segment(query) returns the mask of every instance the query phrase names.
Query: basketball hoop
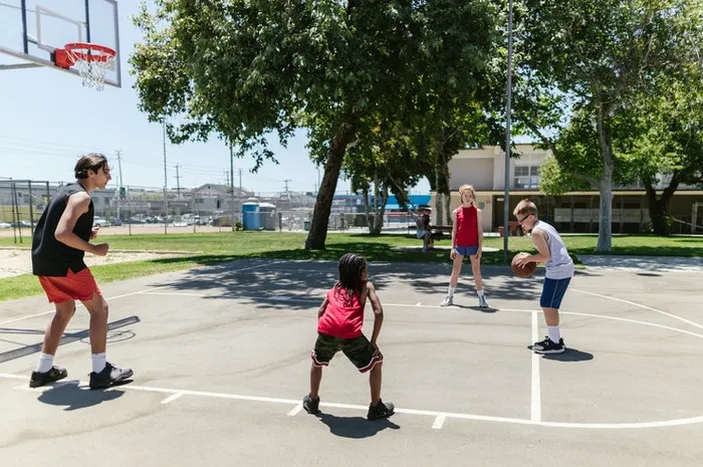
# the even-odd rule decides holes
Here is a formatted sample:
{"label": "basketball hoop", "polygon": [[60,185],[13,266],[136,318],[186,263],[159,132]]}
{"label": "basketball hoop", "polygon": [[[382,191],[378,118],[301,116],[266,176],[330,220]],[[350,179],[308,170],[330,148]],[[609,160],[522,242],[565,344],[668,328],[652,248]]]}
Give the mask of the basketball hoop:
{"label": "basketball hoop", "polygon": [[54,58],[56,65],[67,69],[73,66],[78,70],[79,74],[83,80],[83,85],[87,87],[94,87],[99,91],[104,90],[104,80],[107,69],[111,67],[116,57],[116,52],[111,48],[97,44],[77,42],[66,44],[63,49],[56,49]]}

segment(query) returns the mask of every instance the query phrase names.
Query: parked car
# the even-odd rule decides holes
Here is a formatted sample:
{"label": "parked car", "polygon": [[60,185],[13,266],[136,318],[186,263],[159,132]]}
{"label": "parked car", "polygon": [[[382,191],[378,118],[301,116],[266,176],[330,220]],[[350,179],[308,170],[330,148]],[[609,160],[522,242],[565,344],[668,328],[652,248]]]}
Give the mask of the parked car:
{"label": "parked car", "polygon": [[109,223],[105,218],[95,216],[94,219],[93,226],[96,227],[105,227],[110,225],[110,221]]}

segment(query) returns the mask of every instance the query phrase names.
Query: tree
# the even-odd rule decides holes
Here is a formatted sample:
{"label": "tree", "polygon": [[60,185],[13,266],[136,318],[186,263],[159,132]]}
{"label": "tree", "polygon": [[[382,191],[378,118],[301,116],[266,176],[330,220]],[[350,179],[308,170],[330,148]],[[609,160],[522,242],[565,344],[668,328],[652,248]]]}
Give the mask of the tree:
{"label": "tree", "polygon": [[[703,185],[703,84],[701,68],[691,69],[683,81],[671,80],[661,92],[645,100],[634,117],[640,130],[630,142],[629,152],[630,164],[633,176],[641,180],[645,187],[653,233],[657,235],[669,235],[671,231],[670,202],[680,184]],[[667,185],[658,196],[655,187],[661,181],[661,177],[668,177]]]}
{"label": "tree", "polygon": [[[312,158],[323,162],[325,168],[305,248],[324,249],[333,196],[348,146],[369,130],[369,116],[380,115],[389,120],[424,111],[415,104],[433,94],[422,80],[429,66],[434,75],[446,71],[445,78],[456,79],[451,73],[462,70],[465,82],[478,73],[490,50],[491,7],[483,0],[402,1],[378,0],[341,2],[336,0],[274,2],[270,0],[211,0],[206,9],[196,0],[156,0],[157,10],[153,15],[144,7],[134,22],[145,34],[131,58],[141,107],[153,122],[167,119],[169,136],[175,143],[191,139],[204,140],[214,133],[237,147],[239,156],[251,151],[256,159],[255,171],[266,159],[276,161],[265,138],[276,133],[284,146],[296,127],[307,127]],[[447,64],[438,61],[437,52],[456,53]],[[463,42],[450,51],[445,43],[452,38]]]}
{"label": "tree", "polygon": [[[362,137],[349,149],[345,164],[344,171],[351,179],[353,192],[361,191],[364,197],[364,205],[370,234],[379,234],[383,227],[383,218],[389,193],[393,193],[402,206],[409,199],[405,188],[414,185],[420,180],[421,167],[423,163],[413,151],[409,137],[403,134],[399,122],[383,122]],[[373,216],[371,212],[371,204],[368,195],[373,188]]]}
{"label": "tree", "polygon": [[[558,162],[567,161],[558,153],[557,142],[568,123],[562,118],[577,116],[579,120],[569,136],[580,135],[585,137],[582,155],[590,170],[584,173],[566,169],[571,175],[589,178],[595,172],[600,194],[600,218],[597,251],[609,251],[611,247],[612,187],[619,161],[614,144],[616,132],[628,131],[623,115],[637,103],[636,98],[674,74],[687,55],[682,53],[693,11],[697,8],[695,0],[525,0],[521,7],[517,47],[521,48],[521,64],[518,74],[525,83],[533,83],[521,97],[526,101],[520,105],[519,118],[546,146],[554,150]],[[556,137],[551,137],[543,130],[546,123],[556,127]],[[554,118],[561,111],[562,119]]]}

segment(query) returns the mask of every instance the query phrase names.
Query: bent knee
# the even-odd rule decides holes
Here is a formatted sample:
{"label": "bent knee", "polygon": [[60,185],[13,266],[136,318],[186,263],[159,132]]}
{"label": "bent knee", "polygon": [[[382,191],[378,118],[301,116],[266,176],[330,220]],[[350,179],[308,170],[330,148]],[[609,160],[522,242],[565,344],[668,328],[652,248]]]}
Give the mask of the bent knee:
{"label": "bent knee", "polygon": [[92,315],[108,315],[109,311],[109,307],[107,303],[103,300],[102,302],[88,308],[89,313]]}

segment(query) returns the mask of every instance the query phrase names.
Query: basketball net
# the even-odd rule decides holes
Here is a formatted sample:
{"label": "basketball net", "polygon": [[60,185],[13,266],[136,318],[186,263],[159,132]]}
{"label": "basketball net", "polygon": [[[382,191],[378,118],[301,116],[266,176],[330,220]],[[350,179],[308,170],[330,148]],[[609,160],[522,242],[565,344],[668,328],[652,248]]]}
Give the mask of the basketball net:
{"label": "basketball net", "polygon": [[104,82],[106,71],[111,67],[114,57],[101,61],[89,61],[77,59],[75,63],[75,67],[79,73],[79,75],[82,79],[83,86],[94,88],[99,91],[104,90]]}
{"label": "basketball net", "polygon": [[83,86],[94,88],[99,91],[103,91],[105,77],[107,70],[112,67],[117,53],[112,49],[97,44],[83,43],[71,43],[66,45],[64,49],[57,50],[56,62],[59,66],[68,67],[73,66],[78,71],[79,75],[82,79]]}

